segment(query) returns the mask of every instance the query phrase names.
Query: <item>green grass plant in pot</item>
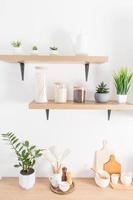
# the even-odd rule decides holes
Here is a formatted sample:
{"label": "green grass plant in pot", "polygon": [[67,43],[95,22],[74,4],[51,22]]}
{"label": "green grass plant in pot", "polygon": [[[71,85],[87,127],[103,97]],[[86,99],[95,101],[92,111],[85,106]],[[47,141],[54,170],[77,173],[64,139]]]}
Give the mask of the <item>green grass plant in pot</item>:
{"label": "green grass plant in pot", "polygon": [[18,138],[16,137],[14,133],[10,132],[9,133],[3,134],[2,135],[2,139],[10,146],[13,151],[14,149],[15,155],[16,153],[18,163],[14,165],[14,167],[19,168],[21,168],[21,170],[19,174],[19,183],[21,187],[25,189],[29,189],[33,187],[35,183],[35,172],[34,167],[36,163],[36,159],[42,156],[43,152],[43,149],[39,149],[34,145],[31,146],[29,142],[29,141],[20,142]]}
{"label": "green grass plant in pot", "polygon": [[96,88],[95,99],[97,103],[107,103],[109,101],[110,97],[109,88],[106,86],[108,85],[103,82],[101,82]]}
{"label": "green grass plant in pot", "polygon": [[129,73],[127,68],[122,68],[116,73],[114,73],[113,77],[116,89],[117,95],[117,99],[119,103],[126,103],[127,99],[127,95],[130,88],[133,75],[133,73]]}

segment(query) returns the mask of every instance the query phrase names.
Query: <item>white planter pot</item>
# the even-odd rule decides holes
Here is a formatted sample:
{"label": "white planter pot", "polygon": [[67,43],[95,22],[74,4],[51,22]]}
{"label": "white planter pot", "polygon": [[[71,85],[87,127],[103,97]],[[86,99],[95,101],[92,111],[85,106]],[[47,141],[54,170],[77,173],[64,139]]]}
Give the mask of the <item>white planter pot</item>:
{"label": "white planter pot", "polygon": [[39,53],[39,51],[37,50],[32,50],[32,54],[34,55],[38,55]]}
{"label": "white planter pot", "polygon": [[13,53],[16,54],[22,54],[22,47],[13,47]]}
{"label": "white planter pot", "polygon": [[20,172],[19,177],[19,185],[24,189],[30,189],[34,186],[35,182],[35,172],[31,173],[33,174],[27,175],[22,175]]}
{"label": "white planter pot", "polygon": [[35,83],[36,90],[35,101],[39,103],[46,103],[48,101],[47,98],[46,83],[46,69],[45,67],[37,66],[39,67],[35,67],[36,71],[36,85]]}
{"label": "white planter pot", "polygon": [[75,53],[78,55],[88,55],[88,35],[86,33],[82,32],[77,36],[75,46]]}
{"label": "white planter pot", "polygon": [[127,101],[127,95],[117,95],[118,104],[119,103],[126,103]]}
{"label": "white planter pot", "polygon": [[50,50],[49,53],[50,51],[50,55],[58,55],[59,53],[59,51],[57,50]]}

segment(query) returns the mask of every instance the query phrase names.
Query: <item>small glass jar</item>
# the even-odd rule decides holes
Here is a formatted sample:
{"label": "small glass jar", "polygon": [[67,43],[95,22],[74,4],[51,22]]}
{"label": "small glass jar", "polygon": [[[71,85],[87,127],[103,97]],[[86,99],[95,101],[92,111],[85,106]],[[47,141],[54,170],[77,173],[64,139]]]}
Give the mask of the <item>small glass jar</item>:
{"label": "small glass jar", "polygon": [[54,84],[54,99],[56,103],[66,103],[67,101],[67,89],[65,84],[61,82],[57,82],[55,83]]}
{"label": "small glass jar", "polygon": [[77,103],[84,103],[85,101],[85,89],[82,87],[74,87],[73,97],[73,101]]}

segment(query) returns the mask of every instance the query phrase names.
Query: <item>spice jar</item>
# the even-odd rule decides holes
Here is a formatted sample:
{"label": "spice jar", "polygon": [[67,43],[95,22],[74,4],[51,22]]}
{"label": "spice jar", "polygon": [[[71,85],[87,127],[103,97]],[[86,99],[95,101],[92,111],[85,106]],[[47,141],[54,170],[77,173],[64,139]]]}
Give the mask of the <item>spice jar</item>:
{"label": "spice jar", "polygon": [[56,82],[55,84],[54,82],[54,98],[56,103],[65,103],[67,100],[67,89],[65,84],[60,82]]}
{"label": "spice jar", "polygon": [[74,87],[73,97],[73,101],[77,103],[81,103],[85,102],[85,89],[82,87]]}

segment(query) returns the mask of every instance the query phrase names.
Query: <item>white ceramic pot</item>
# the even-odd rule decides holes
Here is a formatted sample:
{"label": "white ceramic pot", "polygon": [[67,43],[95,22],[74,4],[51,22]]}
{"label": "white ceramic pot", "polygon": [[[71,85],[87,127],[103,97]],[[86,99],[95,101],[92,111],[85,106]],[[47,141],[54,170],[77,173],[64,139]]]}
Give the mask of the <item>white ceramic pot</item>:
{"label": "white ceramic pot", "polygon": [[31,173],[33,174],[27,175],[22,175],[20,172],[19,177],[19,184],[23,189],[27,189],[27,190],[32,188],[34,186],[35,182],[35,172]]}
{"label": "white ceramic pot", "polygon": [[37,50],[32,50],[32,54],[34,55],[38,55],[39,53],[39,51]]}
{"label": "white ceramic pot", "polygon": [[64,192],[67,192],[70,188],[70,186],[68,182],[64,181],[62,181],[59,185],[59,189]]}
{"label": "white ceramic pot", "polygon": [[127,101],[127,95],[117,95],[118,104],[119,103],[126,103]]}
{"label": "white ceramic pot", "polygon": [[46,68],[41,66],[37,66],[36,68],[35,66],[36,72],[36,80],[35,89],[36,87],[35,101],[39,103],[45,103],[49,100],[47,100],[47,95],[46,80]]}
{"label": "white ceramic pot", "polygon": [[49,180],[53,187],[57,188],[58,187],[59,187],[60,182],[61,184],[61,174],[60,173],[57,173],[53,174],[50,178],[49,176]]}
{"label": "white ceramic pot", "polygon": [[58,55],[59,53],[59,51],[57,50],[50,50],[49,53],[50,51],[50,55]]}
{"label": "white ceramic pot", "polygon": [[[96,173],[95,176],[95,181],[98,186],[102,188],[104,188],[108,187],[108,186],[110,182],[110,176],[106,171],[102,170],[98,170],[98,173]],[[107,179],[104,179],[99,176],[98,174],[99,172],[102,176],[107,177]]]}
{"label": "white ceramic pot", "polygon": [[119,174],[112,174],[111,176],[111,180],[112,184],[116,185],[118,183],[119,179]]}
{"label": "white ceramic pot", "polygon": [[121,176],[121,180],[122,184],[127,185],[125,186],[129,186],[132,182],[132,177],[131,173],[122,173]]}
{"label": "white ceramic pot", "polygon": [[89,45],[88,38],[88,34],[84,33],[86,32],[81,31],[79,35],[77,35],[75,46],[75,53],[78,55],[88,55],[88,43]]}
{"label": "white ceramic pot", "polygon": [[103,94],[101,93],[95,93],[95,97],[94,95],[96,102],[101,103],[107,103],[109,101],[110,97],[110,93]]}
{"label": "white ceramic pot", "polygon": [[13,53],[16,54],[22,54],[22,47],[21,46],[19,47],[13,47]]}

